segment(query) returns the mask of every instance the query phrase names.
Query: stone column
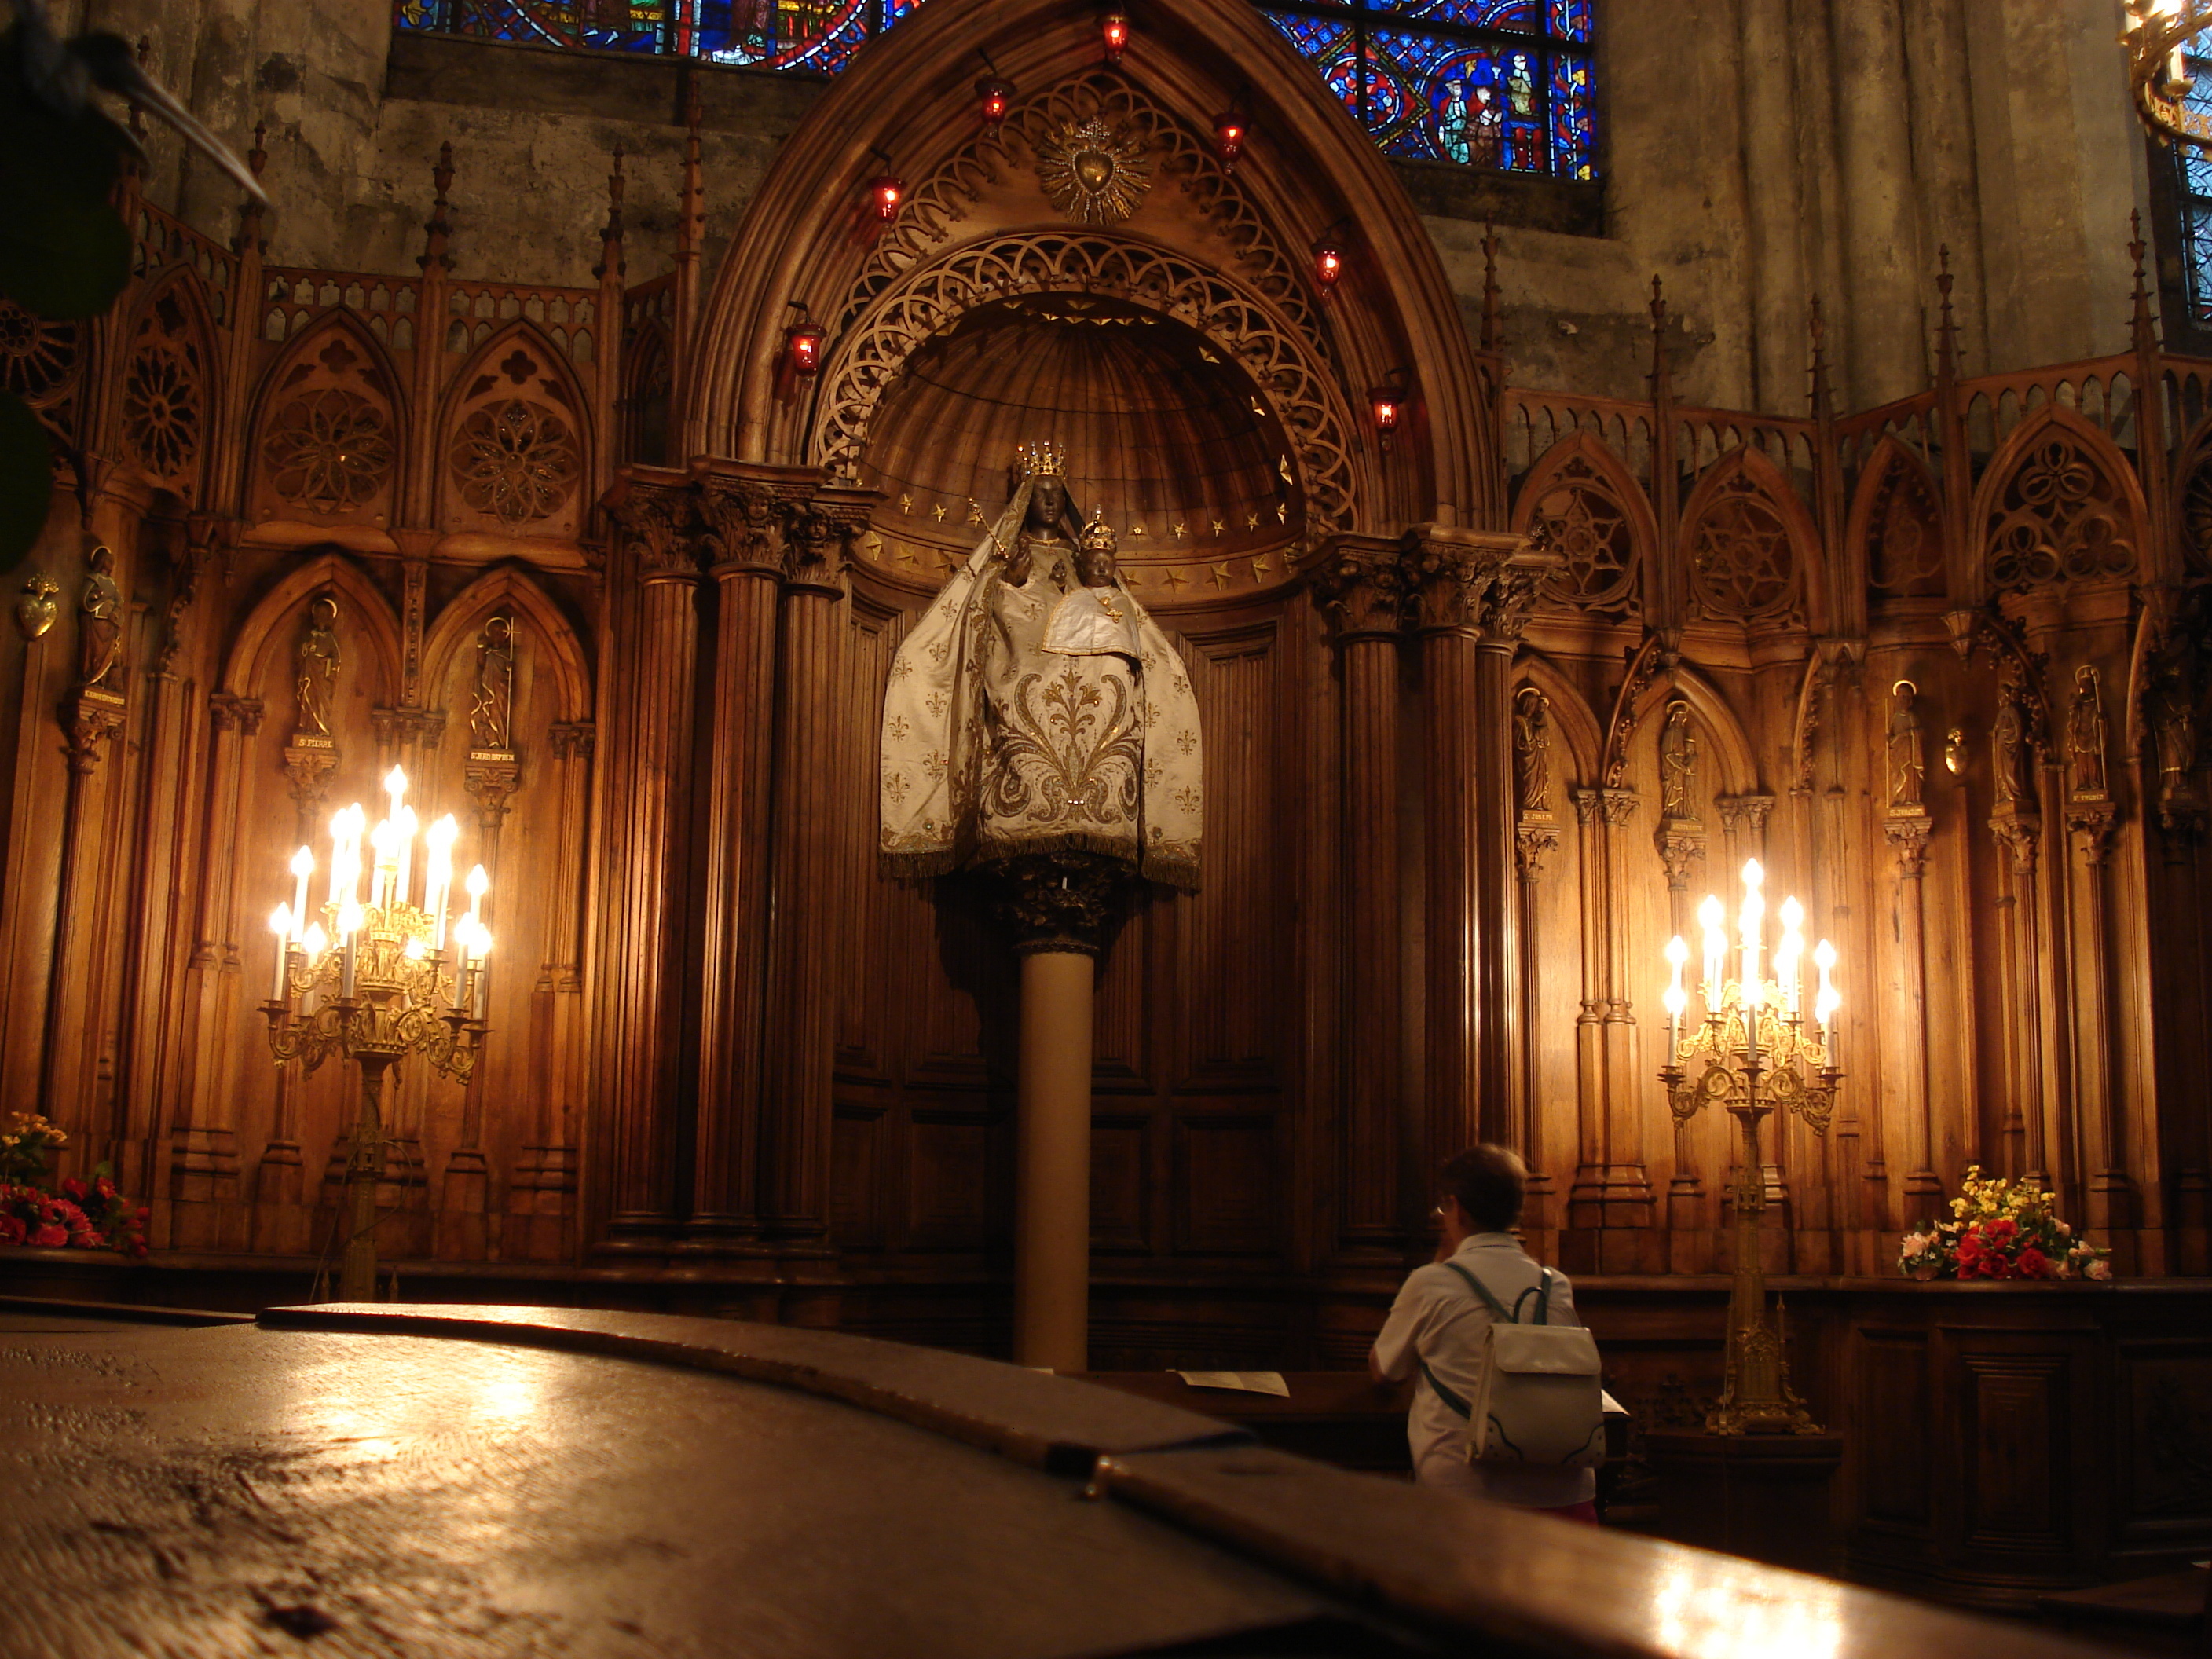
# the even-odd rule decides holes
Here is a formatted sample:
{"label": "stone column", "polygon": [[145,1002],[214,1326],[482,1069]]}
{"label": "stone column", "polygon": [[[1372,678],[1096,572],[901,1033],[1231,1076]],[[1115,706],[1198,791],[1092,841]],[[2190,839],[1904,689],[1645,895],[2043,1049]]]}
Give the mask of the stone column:
{"label": "stone column", "polygon": [[1402,919],[1398,841],[1399,651],[1407,585],[1395,544],[1344,539],[1334,545],[1312,582],[1333,626],[1340,665],[1343,777],[1340,864],[1344,895],[1342,981],[1346,1018],[1340,1114],[1340,1243],[1345,1249],[1395,1250],[1415,1218],[1401,1212],[1401,1197],[1410,1210],[1420,1194],[1401,1195],[1400,1116],[1404,1059],[1400,942]]}
{"label": "stone column", "polygon": [[2041,1026],[2043,967],[2037,886],[2037,860],[2042,828],[2039,815],[2012,804],[1993,815],[1989,826],[2000,848],[2000,890],[1996,903],[2004,1006],[2016,1012],[2007,1023],[2007,1109],[2002,1129],[2008,1176],[2023,1178],[2039,1188],[2048,1187],[2051,1165],[2046,1144],[2042,1084]]}
{"label": "stone column", "polygon": [[1483,925],[1478,933],[1478,1117],[1481,1139],[1512,1146],[1528,1163],[1540,1200],[1549,1197],[1549,1181],[1538,1167],[1529,1135],[1522,992],[1521,912],[1516,872],[1519,860],[1513,744],[1512,672],[1543,575],[1560,560],[1492,537],[1491,548],[1505,556],[1482,595],[1475,679],[1476,776],[1474,805],[1477,825],[1476,912]]}
{"label": "stone column", "polygon": [[1539,1094],[1539,1042],[1537,896],[1545,858],[1559,846],[1549,761],[1548,700],[1534,685],[1523,684],[1515,695],[1514,741],[1515,834],[1521,1035],[1518,1144],[1532,1170],[1522,1229],[1539,1254],[1547,1258],[1556,1254],[1556,1190],[1549,1169],[1556,1150],[1547,1146]]}
{"label": "stone column", "polygon": [[719,463],[701,485],[709,573],[716,586],[717,629],[711,707],[698,1103],[696,1127],[692,1214],[686,1231],[689,1248],[710,1251],[739,1244],[757,1234],[759,1217],[758,1178],[768,988],[772,766],[775,733],[777,638],[788,490],[782,477]]}
{"label": "stone column", "polygon": [[1932,825],[1925,811],[1893,810],[1884,820],[1884,836],[1895,860],[1895,936],[1898,956],[1898,1030],[1906,1054],[1898,1073],[1902,1088],[1908,1171],[1903,1188],[1911,1218],[1916,1221],[1933,1215],[1943,1194],[1942,1182],[1933,1169],[1932,1126],[1927,1053],[1930,1036],[1926,1016],[1923,876]]}
{"label": "stone column", "polygon": [[1088,1208],[1091,1115],[1092,1014],[1096,960],[1109,935],[1119,908],[1124,876],[1119,865],[1088,854],[1048,854],[1015,860],[1004,870],[1011,891],[999,908],[1015,933],[1021,975],[1018,1097],[1017,1202],[1013,1355],[1015,1363],[1065,1371],[1087,1370]]}
{"label": "stone column", "polygon": [[674,1123],[687,907],[683,899],[696,650],[698,573],[688,489],[680,478],[640,471],[617,482],[611,501],[618,530],[617,579],[637,583],[636,623],[623,726],[630,766],[627,796],[608,813],[612,915],[608,916],[606,1103],[608,1116],[609,1249],[660,1249],[676,1226]]}

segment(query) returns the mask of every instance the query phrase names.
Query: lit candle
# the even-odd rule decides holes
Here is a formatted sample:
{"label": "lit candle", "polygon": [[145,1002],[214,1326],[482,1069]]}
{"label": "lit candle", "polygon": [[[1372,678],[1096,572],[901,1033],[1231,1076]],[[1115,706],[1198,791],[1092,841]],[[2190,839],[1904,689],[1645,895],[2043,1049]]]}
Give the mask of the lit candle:
{"label": "lit candle", "polygon": [[488,956],[493,939],[488,930],[479,923],[475,929],[473,945],[476,956],[472,1018],[480,1024],[484,1018],[488,1000]]}
{"label": "lit candle", "polygon": [[1722,1006],[1722,983],[1727,945],[1723,925],[1724,911],[1717,896],[1708,894],[1699,907],[1698,918],[1703,928],[1704,975],[1704,993],[1709,1018],[1717,1017]]}
{"label": "lit candle", "polygon": [[1815,1007],[1815,1016],[1820,1028],[1821,1044],[1826,1056],[1826,1064],[1832,1067],[1837,1065],[1837,1048],[1830,1030],[1831,1023],[1839,1006],[1840,999],[1832,984],[1832,973],[1837,960],[1837,951],[1828,940],[1821,939],[1814,951],[1814,959],[1818,973]]}
{"label": "lit candle", "polygon": [[452,884],[452,849],[459,831],[456,820],[448,813],[431,825],[426,836],[428,856],[424,908],[431,919],[434,948],[442,950],[446,944],[447,915]]}
{"label": "lit candle", "polygon": [[289,866],[295,878],[295,890],[292,909],[292,927],[296,938],[306,924],[308,880],[313,872],[314,863],[311,849],[302,845],[294,855]]}
{"label": "lit candle", "polygon": [[1803,948],[1802,928],[1804,910],[1794,896],[1784,899],[1778,914],[1784,931],[1774,957],[1782,1010],[1793,1021],[1801,1015],[1800,962]]}
{"label": "lit candle", "polygon": [[1763,868],[1756,859],[1747,860],[1743,872],[1745,892],[1739,915],[1741,954],[1741,988],[1746,1029],[1747,1054],[1751,1064],[1757,1065],[1759,1047],[1758,1015],[1764,999],[1759,963],[1764,910]]}
{"label": "lit candle", "polygon": [[409,902],[411,889],[412,844],[417,831],[417,816],[412,806],[402,806],[393,822],[397,858],[396,903],[404,904]]}
{"label": "lit candle", "polygon": [[472,866],[465,884],[471,898],[466,918],[474,932],[481,929],[481,902],[489,887],[489,878],[482,864]]}
{"label": "lit candle", "polygon": [[369,838],[374,854],[370,908],[387,908],[392,901],[392,885],[398,868],[398,830],[392,819],[387,818],[379,821],[371,831]]}
{"label": "lit candle", "polygon": [[294,925],[290,907],[280,903],[271,915],[270,925],[275,938],[275,976],[270,995],[270,1001],[282,1002],[285,1000],[285,966],[289,939]]}
{"label": "lit candle", "polygon": [[327,949],[329,942],[326,934],[319,923],[311,923],[307,929],[301,941],[303,950],[310,964],[319,963]]}
{"label": "lit candle", "polygon": [[331,822],[332,854],[329,902],[332,907],[340,904],[344,896],[343,889],[344,856],[350,823],[349,811],[343,810],[333,815]]}
{"label": "lit candle", "polygon": [[1669,1042],[1667,1057],[1668,1066],[1674,1065],[1678,1053],[1680,1018],[1686,1005],[1683,975],[1689,952],[1686,940],[1679,934],[1671,938],[1665,950],[1665,957],[1670,966],[1670,982],[1662,1000],[1668,1016]]}
{"label": "lit candle", "polygon": [[395,765],[382,781],[389,799],[388,817],[396,820],[400,813],[408,781],[401,768]]}

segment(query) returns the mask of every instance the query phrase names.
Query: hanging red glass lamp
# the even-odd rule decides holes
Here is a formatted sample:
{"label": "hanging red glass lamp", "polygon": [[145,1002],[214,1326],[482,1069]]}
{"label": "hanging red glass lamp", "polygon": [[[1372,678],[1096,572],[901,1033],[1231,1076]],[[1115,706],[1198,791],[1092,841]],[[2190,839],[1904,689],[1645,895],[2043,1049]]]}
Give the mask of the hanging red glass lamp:
{"label": "hanging red glass lamp", "polygon": [[1014,89],[1006,82],[995,76],[987,76],[975,82],[983,119],[990,125],[996,126],[1004,122],[1009,110]]}
{"label": "hanging red glass lamp", "polygon": [[902,179],[887,172],[878,174],[870,180],[866,187],[869,199],[879,218],[887,222],[895,218],[904,198],[904,188]]}
{"label": "hanging red glass lamp", "polygon": [[1118,65],[1130,37],[1130,24],[1126,13],[1118,7],[1110,9],[1103,15],[1101,26],[1108,61]]}
{"label": "hanging red glass lamp", "polygon": [[1248,133],[1248,125],[1237,102],[1232,102],[1231,106],[1214,118],[1214,129],[1218,154],[1224,167],[1233,166],[1240,155]]}
{"label": "hanging red glass lamp", "polygon": [[1374,387],[1369,393],[1375,428],[1378,434],[1387,439],[1398,429],[1404,410],[1404,392],[1395,385]]}
{"label": "hanging red glass lamp", "polygon": [[1332,290],[1343,275],[1345,267],[1344,234],[1349,229],[1350,221],[1346,218],[1339,220],[1326,228],[1311,246],[1316,281],[1324,291]]}
{"label": "hanging red glass lamp", "polygon": [[827,332],[812,319],[805,301],[793,300],[788,303],[799,313],[799,319],[789,325],[786,331],[787,360],[793,372],[799,376],[811,376],[818,370]]}

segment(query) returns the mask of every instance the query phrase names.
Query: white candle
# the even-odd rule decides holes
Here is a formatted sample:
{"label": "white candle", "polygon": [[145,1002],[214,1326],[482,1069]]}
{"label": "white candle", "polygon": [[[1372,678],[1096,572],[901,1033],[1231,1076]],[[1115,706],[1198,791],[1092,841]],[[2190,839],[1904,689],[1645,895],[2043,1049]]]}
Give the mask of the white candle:
{"label": "white candle", "polygon": [[489,888],[489,878],[482,864],[471,867],[465,884],[471,900],[466,917],[473,930],[481,926],[481,901]]}
{"label": "white candle", "polygon": [[413,842],[417,831],[417,816],[413,807],[402,807],[394,820],[397,865],[395,902],[404,905],[409,902],[411,891],[411,867]]}
{"label": "white candle", "polygon": [[1726,945],[1722,903],[1716,895],[1708,895],[1699,906],[1698,917],[1704,930],[1704,993],[1709,1018],[1717,1015],[1722,1006],[1721,988],[1724,968]]}
{"label": "white candle", "polygon": [[1670,966],[1670,981],[1662,1000],[1668,1016],[1669,1040],[1666,1063],[1672,1066],[1677,1059],[1680,1019],[1686,1003],[1683,975],[1688,955],[1688,946],[1680,935],[1675,935],[1668,941],[1664,955]]}
{"label": "white candle", "polygon": [[452,883],[452,849],[459,830],[453,817],[449,813],[433,823],[426,836],[428,860],[424,908],[431,919],[434,948],[442,950],[446,945],[447,917]]}
{"label": "white candle", "polygon": [[1782,1011],[1794,1021],[1801,1013],[1800,962],[1804,946],[1801,930],[1804,910],[1794,896],[1786,898],[1778,910],[1784,931],[1774,956]]}
{"label": "white candle", "polygon": [[472,1018],[480,1024],[484,1018],[488,1000],[488,955],[493,941],[489,931],[478,924],[474,932],[476,965]]}
{"label": "white candle", "polygon": [[290,868],[295,878],[295,890],[292,909],[292,925],[295,939],[306,925],[307,884],[314,867],[312,850],[302,845],[291,860]]}
{"label": "white candle", "polygon": [[1821,1042],[1829,1066],[1837,1066],[1837,1047],[1830,1030],[1831,1023],[1839,1006],[1840,999],[1832,984],[1832,973],[1837,960],[1837,952],[1831,942],[1824,939],[1818,943],[1814,952],[1814,959],[1818,973],[1818,982],[1815,1002],[1815,1015],[1820,1028]]}
{"label": "white candle", "polygon": [[338,905],[344,896],[341,884],[343,878],[344,855],[350,821],[348,810],[334,814],[331,822],[332,853],[329,902],[331,906]]}
{"label": "white candle", "polygon": [[407,786],[407,780],[402,769],[395,765],[382,781],[389,799],[388,817],[397,819],[399,815]]}
{"label": "white candle", "polygon": [[289,907],[280,903],[271,915],[270,925],[275,938],[275,975],[270,997],[270,1001],[280,1002],[285,1001],[285,965],[289,938],[293,931],[293,917]]}

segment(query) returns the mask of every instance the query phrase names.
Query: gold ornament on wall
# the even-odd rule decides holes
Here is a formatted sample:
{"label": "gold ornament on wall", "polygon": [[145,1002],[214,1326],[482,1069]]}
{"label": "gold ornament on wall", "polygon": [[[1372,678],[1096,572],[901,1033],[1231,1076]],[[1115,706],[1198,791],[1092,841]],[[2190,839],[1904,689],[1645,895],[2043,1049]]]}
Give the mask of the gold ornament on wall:
{"label": "gold ornament on wall", "polygon": [[34,574],[27,579],[15,605],[15,617],[20,634],[26,641],[39,639],[52,629],[58,617],[58,597],[60,592],[59,586],[46,575]]}
{"label": "gold ornament on wall", "polygon": [[1046,195],[1058,211],[1088,225],[1104,226],[1128,219],[1150,186],[1152,168],[1138,143],[1122,130],[1110,128],[1096,118],[1051,131],[1037,146],[1036,172]]}

